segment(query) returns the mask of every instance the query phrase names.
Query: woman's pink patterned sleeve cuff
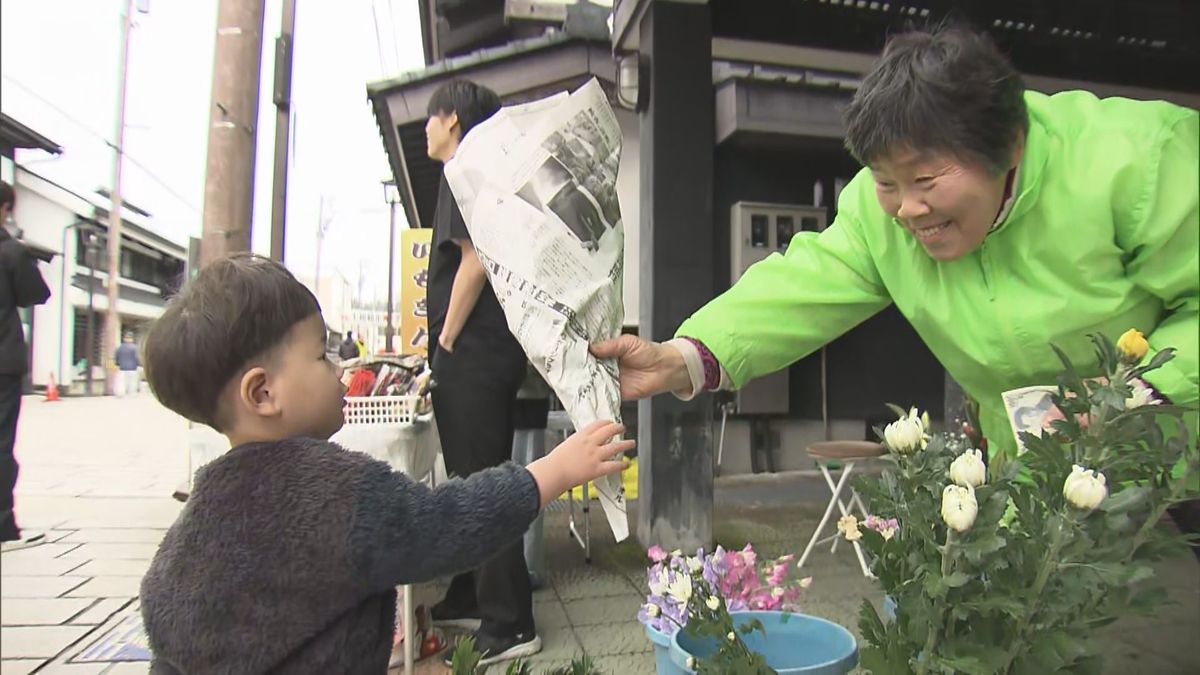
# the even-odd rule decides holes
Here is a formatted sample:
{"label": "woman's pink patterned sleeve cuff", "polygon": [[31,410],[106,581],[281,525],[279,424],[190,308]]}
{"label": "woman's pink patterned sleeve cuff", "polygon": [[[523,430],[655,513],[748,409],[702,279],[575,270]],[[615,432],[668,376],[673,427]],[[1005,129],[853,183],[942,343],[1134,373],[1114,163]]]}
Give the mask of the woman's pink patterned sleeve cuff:
{"label": "woman's pink patterned sleeve cuff", "polygon": [[712,391],[719,388],[721,381],[721,368],[719,363],[716,358],[708,348],[701,342],[693,337],[682,336],[682,339],[686,340],[694,346],[698,352],[703,369],[704,378],[703,387],[704,391]]}

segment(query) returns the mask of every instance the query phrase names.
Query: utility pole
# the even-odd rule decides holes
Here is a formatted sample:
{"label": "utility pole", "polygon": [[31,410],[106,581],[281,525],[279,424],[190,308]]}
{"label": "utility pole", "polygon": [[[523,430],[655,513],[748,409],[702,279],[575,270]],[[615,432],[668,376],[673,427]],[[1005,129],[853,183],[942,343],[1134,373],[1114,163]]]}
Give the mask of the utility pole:
{"label": "utility pole", "polygon": [[289,152],[292,58],[294,41],[296,0],[284,0],[280,34],[276,41],[273,101],[276,108],[275,139],[270,250],[271,259],[284,262],[286,223],[287,188]]}
{"label": "utility pole", "polygon": [[252,214],[258,99],[265,0],[220,0],[218,9],[207,158],[201,254],[201,267],[233,252],[250,250],[250,223]]}
{"label": "utility pole", "polygon": [[317,243],[315,269],[313,287],[313,295],[317,297],[319,301],[322,250],[325,237],[333,218],[333,206],[332,199],[327,199],[323,194],[320,198],[317,234]]}
{"label": "utility pole", "polygon": [[[119,287],[122,214],[122,174],[124,147],[126,100],[131,29],[133,20],[134,0],[125,0],[123,11],[117,99],[117,109],[113,159],[113,183],[110,191],[111,205],[109,210],[107,284],[107,308],[104,325],[103,350],[100,361],[107,374],[107,360],[120,342]],[[115,382],[112,377],[105,377],[104,393],[113,394]],[[89,310],[89,323],[93,319]],[[89,361],[89,379],[91,370]]]}

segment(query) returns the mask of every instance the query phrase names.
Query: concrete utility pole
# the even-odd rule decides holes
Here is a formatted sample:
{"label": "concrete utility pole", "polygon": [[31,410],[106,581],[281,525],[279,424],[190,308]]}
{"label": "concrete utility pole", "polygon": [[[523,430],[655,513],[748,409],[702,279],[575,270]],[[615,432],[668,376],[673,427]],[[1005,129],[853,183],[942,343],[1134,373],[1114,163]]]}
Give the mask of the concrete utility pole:
{"label": "concrete utility pole", "polygon": [[[122,172],[124,148],[126,101],[131,28],[133,20],[134,0],[126,0],[123,11],[117,99],[118,103],[116,121],[113,162],[113,183],[110,191],[111,205],[109,210],[107,304],[100,362],[102,366],[106,365],[120,343],[119,287],[122,214]],[[105,394],[114,394],[115,380],[111,377],[105,377]],[[91,371],[91,355],[89,351],[89,379]],[[89,327],[93,320],[89,306]],[[94,262],[89,267],[94,268]]]}
{"label": "concrete utility pole", "polygon": [[275,147],[273,182],[270,254],[273,260],[284,262],[285,244],[288,166],[289,160],[289,150],[292,58],[294,41],[296,0],[284,0],[280,34],[276,41],[273,101],[276,109]]}
{"label": "concrete utility pole", "polygon": [[265,0],[220,0],[218,11],[207,158],[201,253],[201,266],[234,252],[250,250],[258,102]]}

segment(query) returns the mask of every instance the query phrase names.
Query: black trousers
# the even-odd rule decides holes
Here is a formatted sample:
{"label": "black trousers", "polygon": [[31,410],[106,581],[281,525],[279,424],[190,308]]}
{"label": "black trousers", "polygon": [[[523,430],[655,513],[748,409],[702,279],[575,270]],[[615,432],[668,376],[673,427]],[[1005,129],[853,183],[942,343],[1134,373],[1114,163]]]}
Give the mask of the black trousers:
{"label": "black trousers", "polygon": [[0,376],[0,501],[0,540],[5,541],[20,539],[20,532],[14,516],[14,493],[19,467],[14,453],[18,418],[22,399],[22,376],[4,374]]}
{"label": "black trousers", "polygon": [[[508,334],[494,337],[465,334],[456,342],[453,354],[435,348],[432,364],[436,385],[431,394],[447,472],[452,476],[464,477],[510,460],[512,456],[516,395],[525,374],[526,358],[518,343]],[[503,637],[533,631],[532,592],[522,539],[518,538],[503,548],[477,569],[453,577],[444,602],[451,608],[467,612],[477,610],[482,621],[480,631],[490,636]]]}

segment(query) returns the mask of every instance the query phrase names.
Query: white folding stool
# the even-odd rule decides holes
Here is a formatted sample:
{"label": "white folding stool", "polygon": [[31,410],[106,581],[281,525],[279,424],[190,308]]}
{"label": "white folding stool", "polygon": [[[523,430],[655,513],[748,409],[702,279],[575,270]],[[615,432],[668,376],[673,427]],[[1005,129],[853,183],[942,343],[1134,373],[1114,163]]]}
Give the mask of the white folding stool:
{"label": "white folding stool", "polygon": [[[820,521],[797,565],[802,568],[812,551],[817,545],[832,541],[831,553],[835,551],[843,533],[837,532],[822,538],[822,533],[829,524],[835,505],[843,516],[851,515],[854,509],[860,521],[866,518],[867,511],[860,497],[848,482],[857,461],[877,458],[886,455],[886,450],[878,443],[863,441],[828,441],[811,444],[807,449],[808,455],[817,463],[831,492],[831,498]],[[852,541],[864,577],[873,578],[860,543]],[[829,463],[842,463],[841,473],[835,483],[829,468]],[[841,498],[844,489],[851,491],[848,503]]]}

